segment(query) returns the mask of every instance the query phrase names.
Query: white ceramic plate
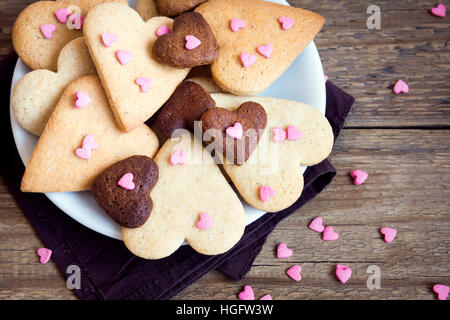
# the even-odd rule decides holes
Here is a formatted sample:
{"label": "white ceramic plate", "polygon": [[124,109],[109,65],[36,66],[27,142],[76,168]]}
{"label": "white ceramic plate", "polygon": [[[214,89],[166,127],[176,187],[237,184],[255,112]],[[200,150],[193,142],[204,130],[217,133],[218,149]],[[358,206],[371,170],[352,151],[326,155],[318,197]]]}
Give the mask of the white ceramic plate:
{"label": "white ceramic plate", "polygon": [[[312,42],[293,63],[285,73],[265,91],[259,95],[281,98],[303,102],[314,107],[325,115],[326,96],[325,92],[324,75],[320,58],[314,42]],[[97,204],[91,192],[66,192],[64,193],[46,193],[47,197],[58,207],[68,215],[83,225],[104,235],[121,240],[121,229]],[[16,121],[10,105],[11,125],[16,145],[23,163],[27,165],[38,138],[22,128]],[[13,76],[11,88],[30,70],[19,58]],[[253,208],[244,203],[247,216],[247,226],[266,213]],[[268,0],[272,2],[288,5],[285,0]],[[137,0],[129,0],[130,6],[136,7]]]}

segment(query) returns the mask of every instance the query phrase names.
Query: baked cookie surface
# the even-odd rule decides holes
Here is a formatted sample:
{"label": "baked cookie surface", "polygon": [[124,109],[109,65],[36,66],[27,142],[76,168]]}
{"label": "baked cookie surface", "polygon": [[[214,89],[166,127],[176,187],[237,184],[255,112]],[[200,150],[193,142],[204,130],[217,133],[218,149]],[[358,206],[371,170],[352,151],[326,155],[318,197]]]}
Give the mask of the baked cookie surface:
{"label": "baked cookie surface", "polygon": [[[182,244],[185,239],[193,249],[202,254],[211,255],[221,254],[229,250],[239,241],[243,234],[245,226],[245,212],[239,199],[222,174],[219,168],[208,154],[203,152],[201,142],[194,138],[191,133],[187,132],[178,138],[168,140],[155,157],[155,161],[158,165],[160,174],[158,182],[151,193],[154,205],[151,215],[145,224],[139,228],[131,229],[124,228],[122,234],[124,242],[128,249],[137,256],[147,259],[160,259],[168,256],[177,250]],[[174,153],[182,151],[186,161],[173,165],[171,161]],[[205,215],[209,223],[204,225],[200,223]],[[193,150],[200,150],[199,155]]]}
{"label": "baked cookie surface", "polygon": [[[202,14],[212,29],[219,44],[219,54],[217,60],[210,66],[214,80],[224,90],[236,95],[249,96],[265,90],[278,78],[279,78],[295,59],[313,39],[322,27],[324,20],[321,16],[312,12],[298,8],[257,0],[211,0],[194,9]],[[292,24],[287,24],[283,17]],[[279,23],[281,18],[286,23]],[[232,24],[233,19],[236,23]]]}
{"label": "baked cookie surface", "polygon": [[151,157],[156,153],[159,147],[158,139],[151,129],[144,124],[129,133],[124,133],[117,127],[110,109],[105,93],[97,76],[85,76],[74,81],[68,85],[50,118],[33,152],[22,179],[21,190],[25,192],[66,192],[90,190],[95,179],[104,170],[113,163],[134,155],[143,155]]}
{"label": "baked cookie surface", "polygon": [[[83,36],[82,29],[70,29],[66,23],[61,23],[55,15],[55,11],[64,8],[73,8],[73,12],[79,9],[82,16],[86,16],[87,12],[92,8],[97,5],[104,2],[117,2],[127,6],[127,0],[61,0],[57,1],[40,1],[32,3],[20,13],[13,26],[12,35],[13,47],[21,59],[32,69],[47,69],[52,71],[56,71],[58,57],[63,47],[72,40]],[[55,28],[51,39],[45,38],[40,28],[44,25],[53,25]]]}

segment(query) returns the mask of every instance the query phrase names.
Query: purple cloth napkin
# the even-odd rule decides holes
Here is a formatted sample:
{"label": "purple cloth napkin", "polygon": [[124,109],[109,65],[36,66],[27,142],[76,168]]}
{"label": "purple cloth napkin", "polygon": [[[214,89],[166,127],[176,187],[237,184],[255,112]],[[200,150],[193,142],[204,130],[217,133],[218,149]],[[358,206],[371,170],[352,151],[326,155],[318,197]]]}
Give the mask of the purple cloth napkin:
{"label": "purple cloth napkin", "polygon": [[[217,268],[230,277],[240,281],[249,271],[254,260],[259,253],[269,233],[275,228],[277,224],[317,195],[331,182],[337,172],[327,160],[306,170],[305,174],[305,185],[302,195],[294,205],[280,212],[268,214],[246,227],[244,236],[236,246],[225,254],[214,256],[207,256],[196,253],[188,246],[183,246],[169,257],[155,261],[149,261],[136,257],[128,251],[122,242],[99,234],[85,227],[73,220],[60,210],[42,194],[21,193],[20,184],[24,168],[16,148],[11,131],[9,109],[10,83],[17,56],[11,53],[0,64],[1,97],[4,105],[1,113],[2,149],[0,157],[0,172],[11,193],[29,220],[46,247],[53,250],[52,258],[66,279],[71,273],[66,273],[68,266],[75,265],[81,269],[81,289],[74,289],[79,299],[169,299],[211,270]],[[328,81],[327,86],[327,107],[326,116],[331,124],[336,138],[343,125],[345,118],[355,100]]]}

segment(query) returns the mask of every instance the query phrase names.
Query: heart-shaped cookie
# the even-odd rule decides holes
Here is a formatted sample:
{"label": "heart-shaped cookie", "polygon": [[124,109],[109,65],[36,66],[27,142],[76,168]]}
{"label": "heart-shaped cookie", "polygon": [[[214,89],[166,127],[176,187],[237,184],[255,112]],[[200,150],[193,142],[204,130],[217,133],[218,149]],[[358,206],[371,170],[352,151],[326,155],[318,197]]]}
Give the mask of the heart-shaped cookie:
{"label": "heart-shaped cookie", "polygon": [[[212,29],[219,44],[219,52],[217,60],[212,64],[211,69],[214,79],[220,87],[233,94],[251,96],[268,88],[276,79],[280,77],[295,59],[313,39],[322,27],[324,20],[320,15],[302,9],[259,0],[211,0],[194,9],[202,14]],[[236,28],[230,24],[235,18],[245,22],[245,27],[235,32]]]}
{"label": "heart-shaped cookie", "polygon": [[173,28],[173,32],[160,36],[153,47],[153,54],[156,60],[167,65],[177,68],[190,68],[198,66],[211,64],[217,57],[218,51],[218,45],[216,39],[207,22],[200,13],[190,12],[181,15],[174,20]]}
{"label": "heart-shaped cookie", "polygon": [[153,207],[153,203],[149,194],[154,187],[158,180],[158,166],[151,158],[144,156],[133,156],[114,164],[101,173],[96,179],[92,187],[92,191],[97,202],[102,209],[121,226],[128,228],[135,228],[143,225],[149,217]]}
{"label": "heart-shaped cookie", "polygon": [[[83,36],[82,30],[74,28],[73,21],[83,19],[74,19],[73,15],[79,15],[84,17],[90,9],[99,4],[105,2],[117,2],[127,6],[127,0],[60,0],[58,1],[40,1],[33,3],[23,10],[18,17],[15,22],[12,33],[13,46],[21,59],[32,69],[47,69],[52,71],[56,71],[58,58],[63,47],[72,40]],[[44,31],[49,29],[54,30],[50,37],[46,37]]]}
{"label": "heart-shaped cookie", "polygon": [[153,121],[152,128],[162,143],[171,137],[173,132],[178,129],[187,129],[194,130],[194,122],[200,120],[202,114],[211,108],[215,107],[215,102],[207,92],[198,84],[192,81],[185,81],[180,84],[170,98],[157,113]]}
{"label": "heart-shaped cookie", "polygon": [[[203,3],[208,0],[155,0],[157,8],[159,14],[165,16],[175,16],[190,10]],[[145,0],[148,1],[150,0]]]}
{"label": "heart-shaped cookie", "polygon": [[[202,254],[211,255],[221,254],[229,250],[239,241],[243,234],[245,226],[245,212],[241,202],[211,157],[205,152],[200,139],[195,139],[192,133],[186,131],[176,139],[167,140],[154,159],[159,169],[159,179],[151,194],[154,206],[149,218],[143,226],[132,229],[124,228],[122,234],[125,245],[137,256],[148,259],[158,259],[166,257],[176,251],[185,239],[193,249]],[[186,157],[186,165],[172,165],[169,160],[176,151],[181,151]],[[204,214],[208,215],[207,228],[203,225],[198,226],[199,221],[204,221]],[[195,157],[198,150],[201,157]]]}
{"label": "heart-shaped cookie", "polygon": [[[144,22],[137,12],[126,6],[116,3],[104,3],[89,11],[84,24],[84,32],[87,44],[105,90],[117,123],[121,130],[128,132],[139,126],[149,119],[169,98],[176,88],[188,73],[190,69],[177,69],[158,63],[152,55],[152,48],[157,38],[156,30],[166,24],[170,29],[174,20],[164,17],[156,17]],[[117,40],[109,47],[105,46],[101,38],[104,33],[117,35]],[[139,78],[145,78],[150,80],[150,86],[144,90],[135,80]]]}
{"label": "heart-shaped cookie", "polygon": [[[50,118],[33,152],[22,180],[21,190],[25,192],[65,192],[90,190],[97,176],[108,167],[116,162],[134,155],[143,155],[151,157],[157,152],[159,145],[156,135],[144,124],[129,133],[124,133],[117,127],[110,109],[106,95],[97,76],[90,75],[78,79],[68,85]],[[76,92],[82,92],[90,97],[91,102],[83,108],[76,108],[74,105]],[[84,149],[80,158],[77,154],[78,149]]]}
{"label": "heart-shaped cookie", "polygon": [[213,108],[205,112],[201,118],[202,125],[203,139],[206,145],[215,150],[226,156],[227,163],[232,163],[241,165],[246,162],[256,147],[261,136],[267,124],[267,116],[264,108],[258,103],[251,101],[246,101],[239,106],[234,112],[223,108]]}
{"label": "heart-shaped cookie", "polygon": [[[243,102],[252,101],[259,104],[264,108],[267,115],[267,126],[259,140],[257,147],[243,165],[227,164],[222,166],[242,197],[253,207],[268,212],[277,212],[291,206],[300,196],[303,189],[303,176],[301,165],[313,165],[319,163],[325,159],[331,151],[334,139],[332,129],[326,118],[314,108],[299,102],[267,97],[239,97],[227,94],[212,94],[211,97],[215,100],[217,107],[224,108],[230,111],[235,111]],[[277,143],[273,141],[273,133],[272,128],[287,128],[292,125],[303,134],[299,140],[286,140]],[[259,191],[273,189],[273,196],[268,198],[262,198]]]}
{"label": "heart-shaped cookie", "polygon": [[36,70],[26,74],[15,86],[12,94],[11,101],[12,106],[16,119],[21,126],[32,133],[39,136],[42,132],[49,118],[60,98],[66,86],[72,81],[83,76],[96,73],[95,67],[90,57],[88,49],[83,38],[78,38],[68,43],[61,51],[58,61],[58,70],[56,73],[48,70]]}

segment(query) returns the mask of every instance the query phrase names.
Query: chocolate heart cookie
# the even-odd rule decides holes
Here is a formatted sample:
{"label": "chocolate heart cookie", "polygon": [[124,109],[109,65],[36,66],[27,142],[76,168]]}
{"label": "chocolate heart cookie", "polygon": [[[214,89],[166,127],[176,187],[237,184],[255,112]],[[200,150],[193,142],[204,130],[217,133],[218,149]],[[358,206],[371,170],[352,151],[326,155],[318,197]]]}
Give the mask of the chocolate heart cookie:
{"label": "chocolate heart cookie", "polygon": [[190,10],[207,1],[208,0],[155,0],[157,8],[159,14],[165,16],[175,16]]}
{"label": "chocolate heart cookie", "polygon": [[155,59],[161,63],[180,69],[210,64],[215,61],[218,55],[218,44],[214,35],[210,27],[201,14],[194,12],[190,12],[181,15],[174,20],[173,31],[158,38],[153,47],[153,55]]}
{"label": "chocolate heart cookie", "polygon": [[158,181],[159,173],[158,167],[151,157],[144,156],[133,156],[115,163],[100,174],[95,181],[92,190],[95,198],[100,207],[112,218],[120,225],[126,228],[136,228],[142,226],[148,219],[153,208],[153,204],[150,193]]}
{"label": "chocolate heart cookie", "polygon": [[173,132],[178,129],[187,129],[194,130],[194,122],[199,121],[203,113],[209,109],[215,107],[215,102],[202,86],[192,81],[185,81],[178,86],[178,87],[169,99],[157,113],[153,122],[152,128],[159,138],[162,144],[171,137]]}
{"label": "chocolate heart cookie", "polygon": [[213,108],[205,112],[201,118],[202,124],[203,140],[206,145],[223,154],[229,162],[240,165],[244,164],[248,159],[256,147],[263,132],[267,124],[267,116],[264,108],[260,104],[249,101],[242,104],[236,111],[232,112],[222,108]]}

